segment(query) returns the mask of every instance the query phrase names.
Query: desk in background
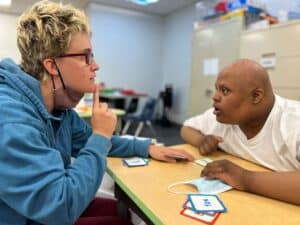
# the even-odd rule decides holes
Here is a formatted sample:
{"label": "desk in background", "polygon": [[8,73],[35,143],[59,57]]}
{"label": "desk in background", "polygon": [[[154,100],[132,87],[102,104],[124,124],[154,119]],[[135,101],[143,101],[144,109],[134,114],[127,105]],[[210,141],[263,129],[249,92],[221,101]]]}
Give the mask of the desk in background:
{"label": "desk in background", "polygon": [[[89,106],[83,106],[85,107],[81,107],[75,108],[75,110],[78,114],[79,116],[83,118],[87,118],[91,117],[92,113],[92,108]],[[121,109],[117,109],[113,108],[114,109],[111,109],[113,113],[114,113],[119,117],[125,115],[126,112],[125,111]]]}
{"label": "desk in background", "polygon": [[137,105],[138,100],[143,97],[147,97],[147,94],[141,93],[132,92],[128,92],[120,90],[113,90],[107,89],[109,90],[102,90],[100,94],[100,100],[106,102],[113,108],[123,109],[127,111],[129,108],[131,101],[135,99]]}
{"label": "desk in background", "polygon": [[[202,167],[192,162],[172,164],[151,160],[148,166],[129,168],[124,166],[120,158],[110,158],[108,160],[108,172],[114,180],[116,184],[116,188],[115,193],[117,198],[128,205],[132,204],[132,208],[149,224],[164,225],[199,225],[204,223],[179,215],[182,209],[182,205],[186,199],[186,195],[179,195],[168,192],[167,188],[171,183],[199,178]],[[235,190],[232,190],[218,195],[228,209],[228,212],[222,213],[215,223],[215,225],[281,225],[285,224],[290,225],[300,225],[300,206],[293,205],[261,196]],[[220,159],[227,159],[247,169],[259,171],[266,171],[268,170],[252,163],[222,152],[217,152],[209,157],[215,160]],[[188,144],[175,147],[184,149],[192,153],[195,157],[199,158],[204,157],[199,155],[198,150]],[[188,185],[175,186],[177,191],[192,192],[196,192],[196,189]]]}
{"label": "desk in background", "polygon": [[[92,115],[92,107],[90,106],[85,106],[81,107],[78,107],[74,109],[78,114],[81,118],[86,119],[90,118]],[[119,134],[122,128],[122,124],[121,117],[127,113],[123,110],[119,109],[111,109],[113,113],[115,113],[117,117],[117,124],[116,133]]]}

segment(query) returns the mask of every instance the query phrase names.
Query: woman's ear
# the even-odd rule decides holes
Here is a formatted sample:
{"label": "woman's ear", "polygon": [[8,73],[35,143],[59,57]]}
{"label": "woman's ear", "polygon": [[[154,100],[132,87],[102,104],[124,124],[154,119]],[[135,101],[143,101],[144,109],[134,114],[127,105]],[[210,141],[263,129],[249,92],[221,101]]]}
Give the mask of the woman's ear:
{"label": "woman's ear", "polygon": [[47,58],[42,61],[44,62],[42,62],[45,69],[48,73],[48,74],[53,75],[58,75],[58,73],[56,65],[54,61],[54,59]]}
{"label": "woman's ear", "polygon": [[261,88],[255,88],[252,92],[252,102],[253,104],[257,104],[261,102],[264,96],[264,90]]}

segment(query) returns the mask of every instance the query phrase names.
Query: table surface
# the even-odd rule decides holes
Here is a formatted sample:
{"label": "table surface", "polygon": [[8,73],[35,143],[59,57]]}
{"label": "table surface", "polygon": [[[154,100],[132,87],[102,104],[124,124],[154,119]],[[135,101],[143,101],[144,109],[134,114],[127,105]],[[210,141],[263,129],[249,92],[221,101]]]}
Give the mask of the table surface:
{"label": "table surface", "polygon": [[[148,166],[140,167],[127,167],[123,165],[121,158],[116,158],[108,157],[108,172],[119,186],[154,224],[165,225],[192,225],[201,224],[203,223],[181,215],[182,206],[186,199],[186,195],[180,195],[168,192],[167,187],[176,182],[200,178],[199,177],[203,167],[193,162],[172,164],[151,160]],[[286,203],[257,195],[235,190],[231,190],[218,195],[225,205],[228,211],[226,213],[222,213],[216,221],[214,225],[281,225],[285,224],[290,225],[300,225],[300,206]],[[213,160],[222,159],[227,159],[244,167],[251,170],[262,171],[267,171],[267,169],[252,163],[222,152],[217,152],[209,156]],[[187,185],[179,185],[171,189],[173,190],[187,192],[197,192],[195,187]],[[174,146],[174,147],[184,149],[190,152],[197,158],[202,158],[194,147],[187,145]]]}

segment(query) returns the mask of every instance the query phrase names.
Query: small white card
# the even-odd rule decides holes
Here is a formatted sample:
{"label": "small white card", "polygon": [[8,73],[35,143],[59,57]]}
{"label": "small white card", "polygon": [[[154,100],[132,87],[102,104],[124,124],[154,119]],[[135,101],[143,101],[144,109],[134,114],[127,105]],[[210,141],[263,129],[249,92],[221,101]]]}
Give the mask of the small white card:
{"label": "small white card", "polygon": [[132,157],[134,158],[129,158],[123,159],[124,164],[128,166],[129,167],[144,166],[148,164],[148,161],[142,158],[136,157]]}
{"label": "small white card", "polygon": [[203,158],[201,159],[200,159],[193,161],[197,164],[198,164],[202,166],[206,166],[208,163],[213,162],[213,160],[209,158]]}
{"label": "small white card", "polygon": [[194,211],[197,212],[209,212],[207,211],[216,212],[226,212],[227,210],[226,208],[220,199],[216,195],[188,194],[188,199],[190,202]]}

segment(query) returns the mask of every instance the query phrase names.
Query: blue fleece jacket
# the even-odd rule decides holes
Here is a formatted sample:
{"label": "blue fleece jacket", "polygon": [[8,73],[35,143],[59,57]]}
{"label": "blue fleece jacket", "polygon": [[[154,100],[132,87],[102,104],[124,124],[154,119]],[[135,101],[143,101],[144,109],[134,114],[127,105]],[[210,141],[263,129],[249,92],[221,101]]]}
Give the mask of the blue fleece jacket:
{"label": "blue fleece jacket", "polygon": [[[47,111],[42,98],[39,82],[31,76],[25,73],[11,59],[5,59],[0,62],[0,192],[0,225],[35,225],[39,224],[64,225],[70,225],[74,223],[93,198],[100,184],[106,169],[106,155],[117,156],[131,156],[135,155],[147,157],[149,142],[123,139],[115,136],[110,140],[100,135],[93,135],[89,126],[71,109],[51,114]],[[71,156],[76,158],[72,164],[70,160]]]}

